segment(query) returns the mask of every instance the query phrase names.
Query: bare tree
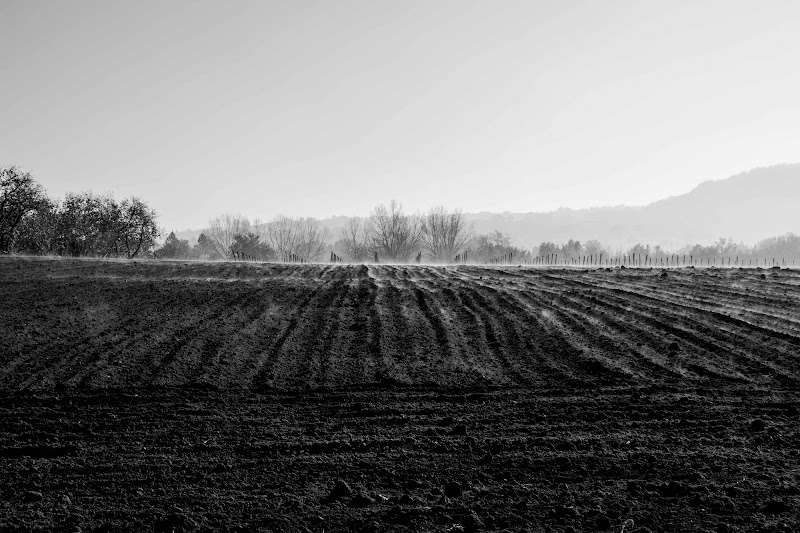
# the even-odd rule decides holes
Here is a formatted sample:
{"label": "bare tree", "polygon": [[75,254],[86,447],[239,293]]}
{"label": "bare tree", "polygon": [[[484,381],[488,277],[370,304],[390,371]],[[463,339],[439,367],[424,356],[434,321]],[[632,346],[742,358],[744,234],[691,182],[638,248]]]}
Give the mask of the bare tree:
{"label": "bare tree", "polygon": [[250,226],[250,231],[255,235],[259,237],[260,242],[264,243],[268,243],[268,223],[265,222],[258,218],[254,218]]}
{"label": "bare tree", "polygon": [[350,218],[341,230],[340,235],[344,250],[349,260],[353,262],[362,262],[368,259],[370,252],[369,246],[367,240],[367,226],[360,218]]}
{"label": "bare tree", "polygon": [[275,250],[278,260],[283,261],[287,261],[293,252],[295,244],[295,228],[294,220],[284,215],[278,215],[275,219],[266,225],[267,239],[272,248]]}
{"label": "bare tree", "polygon": [[423,248],[432,262],[450,262],[460,253],[465,250],[471,236],[471,227],[467,226],[463,213],[459,210],[450,211],[442,206],[436,206],[424,215],[421,222]]}
{"label": "bare tree", "polygon": [[308,261],[316,261],[320,259],[327,246],[330,235],[328,228],[323,226],[314,218],[309,217],[296,220],[296,235],[295,254],[301,258]]}
{"label": "bare tree", "polygon": [[287,261],[292,256],[307,261],[314,261],[319,260],[328,244],[329,236],[329,229],[313,218],[306,218],[294,219],[280,214],[273,221],[266,225],[267,239],[280,260]]}
{"label": "bare tree", "polygon": [[224,214],[209,221],[209,228],[207,234],[216,254],[221,258],[229,258],[231,251],[231,247],[235,241],[236,235],[246,235],[250,230],[251,225],[249,219],[241,215],[235,214]]}
{"label": "bare tree", "polygon": [[377,253],[380,259],[398,262],[407,262],[411,256],[417,252],[420,246],[422,233],[419,217],[403,214],[402,205],[393,200],[388,207],[383,204],[376,206],[368,221],[368,241],[373,251]]}

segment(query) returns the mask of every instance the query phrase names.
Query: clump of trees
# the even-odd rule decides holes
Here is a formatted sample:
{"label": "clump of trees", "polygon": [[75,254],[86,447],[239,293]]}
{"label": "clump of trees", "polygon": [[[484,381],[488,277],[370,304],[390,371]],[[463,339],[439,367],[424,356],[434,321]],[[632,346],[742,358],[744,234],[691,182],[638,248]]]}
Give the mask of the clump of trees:
{"label": "clump of trees", "polygon": [[33,216],[40,210],[44,210],[50,207],[50,202],[42,186],[36,182],[30,174],[21,171],[15,166],[0,169],[0,252],[9,253],[13,248],[27,219]]}
{"label": "clump of trees", "polygon": [[487,234],[483,234],[472,237],[468,243],[466,252],[470,262],[479,263],[486,263],[501,257],[512,257],[514,262],[520,261],[519,264],[531,259],[532,254],[529,250],[523,249],[516,246],[512,245],[510,236],[497,230]]}
{"label": "clump of trees", "polygon": [[753,246],[749,246],[743,243],[737,243],[731,238],[721,238],[711,245],[705,245],[697,244],[686,246],[676,252],[682,254],[706,261],[713,260],[719,261],[730,258],[738,258],[741,265],[743,261],[752,262],[761,261],[774,258],[778,260],[784,259],[794,261],[800,261],[800,236],[791,233],[781,236],[768,238],[760,241]]}
{"label": "clump of trees", "polygon": [[186,239],[178,239],[172,231],[162,246],[155,251],[155,257],[163,259],[178,259],[221,260],[245,257],[263,261],[270,261],[275,260],[276,256],[274,249],[265,241],[263,224],[257,219],[251,222],[248,218],[237,214],[224,214],[209,221],[209,227],[199,235],[197,243],[192,247]]}
{"label": "clump of trees", "polygon": [[652,245],[645,243],[638,243],[626,249],[613,250],[596,241],[588,241],[584,244],[572,239],[560,246],[550,242],[540,244],[538,252],[541,257],[558,257],[559,263],[565,260],[567,264],[574,262],[580,264],[590,258],[596,262],[599,256],[612,260],[622,258],[651,265],[668,264],[687,264],[691,261],[698,264],[741,265],[771,264],[773,259],[777,265],[785,260],[787,265],[796,264],[800,259],[800,236],[791,233],[762,240],[751,246],[741,243],[737,243],[731,238],[720,238],[712,244],[691,244],[672,250],[667,250],[658,245]]}
{"label": "clump of trees", "polygon": [[158,257],[164,258],[185,259],[189,258],[192,254],[193,251],[187,239],[178,239],[174,232],[170,232],[163,245],[157,250],[156,255]]}
{"label": "clump of trees", "polygon": [[13,166],[0,169],[0,253],[45,254],[75,256],[120,257],[134,258],[149,254],[153,249],[160,234],[155,211],[139,198],[135,197],[117,200],[110,195],[99,196],[90,192],[80,193],[69,193],[60,201],[48,198],[42,186],[28,173]]}
{"label": "clump of trees", "polygon": [[720,264],[727,264],[730,259],[734,265],[737,258],[739,264],[748,264],[752,262],[774,259],[778,260],[783,259],[794,261],[800,260],[800,236],[790,233],[782,236],[767,238],[751,246],[740,242],[736,242],[731,238],[720,238],[712,244],[692,244],[683,246],[673,251],[664,249],[657,245],[652,247],[648,244],[637,244],[627,250],[626,254],[652,258],[657,260],[666,257],[677,256],[691,258],[696,261],[703,261],[707,264],[713,260]]}
{"label": "clump of trees", "polygon": [[602,254],[604,257],[609,255],[609,249],[596,240],[590,240],[583,243],[578,240],[571,239],[566,243],[559,245],[550,242],[545,242],[541,243],[538,249],[538,257],[556,257],[569,261],[580,261],[586,257],[598,257]]}
{"label": "clump of trees", "polygon": [[766,258],[770,257],[791,259],[793,261],[800,261],[800,236],[791,233],[782,236],[769,238],[758,242],[754,247],[751,256]]}
{"label": "clump of trees", "polygon": [[274,260],[276,256],[274,249],[267,243],[261,241],[261,236],[251,231],[244,234],[238,234],[234,237],[234,241],[231,245],[230,249],[232,254],[239,257],[247,257],[262,261],[267,261]]}
{"label": "clump of trees", "polygon": [[341,230],[340,235],[340,240],[333,245],[334,252],[352,262],[357,263],[369,261],[372,251],[368,236],[368,227],[366,223],[358,218],[350,218]]}
{"label": "clump of trees", "polygon": [[321,259],[329,245],[330,231],[314,218],[294,218],[283,215],[279,215],[264,226],[267,239],[274,250],[278,259],[282,261],[288,261],[292,258],[308,261],[317,261]]}
{"label": "clump of trees", "polygon": [[427,213],[411,215],[404,212],[401,204],[393,200],[389,205],[380,204],[375,207],[369,217],[364,220],[356,218],[349,219],[340,232],[340,239],[334,245],[334,251],[353,262],[371,261],[377,257],[379,261],[398,263],[408,262],[418,257],[423,258],[426,262],[445,263],[453,261],[456,256],[467,250],[472,234],[472,228],[468,226],[461,210],[449,210],[442,206],[433,207]]}
{"label": "clump of trees", "polygon": [[214,257],[224,259],[231,257],[233,252],[233,247],[236,242],[237,236],[240,240],[245,238],[249,234],[254,234],[252,225],[249,219],[240,215],[230,214],[224,214],[209,221],[209,226],[207,232],[207,236],[211,245],[214,250]]}
{"label": "clump of trees", "polygon": [[450,262],[458,255],[466,250],[472,231],[467,225],[462,212],[458,209],[451,211],[442,206],[432,208],[421,218],[421,232],[423,249],[427,255],[428,260],[432,262]]}
{"label": "clump of trees", "polygon": [[388,207],[382,203],[375,207],[367,222],[368,226],[367,231],[368,241],[373,251],[377,253],[378,257],[389,262],[408,262],[413,254],[418,254],[422,241],[422,229],[419,216],[405,215],[401,205],[393,200]]}
{"label": "clump of trees", "polygon": [[156,251],[157,257],[163,258],[212,260],[231,259],[244,256],[262,261],[320,261],[329,247],[329,230],[314,218],[295,218],[279,215],[266,224],[258,219],[252,221],[248,218],[238,214],[224,214],[209,221],[209,227],[199,236],[197,244],[190,248],[188,241],[180,241],[172,232],[161,248]]}

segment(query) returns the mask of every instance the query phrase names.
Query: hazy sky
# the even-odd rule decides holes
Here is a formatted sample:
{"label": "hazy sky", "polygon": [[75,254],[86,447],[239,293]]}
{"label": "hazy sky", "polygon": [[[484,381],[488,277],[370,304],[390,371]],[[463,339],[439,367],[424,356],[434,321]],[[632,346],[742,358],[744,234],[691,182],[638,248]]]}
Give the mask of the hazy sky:
{"label": "hazy sky", "polygon": [[757,166],[800,161],[800,1],[484,1],[245,1],[0,1],[0,165],[16,164],[34,173],[53,196],[84,190],[141,196],[158,210],[167,229],[198,228],[223,211],[270,218],[279,213],[319,217],[367,214],[376,203],[397,199],[410,211],[441,204],[470,211],[533,211],[612,204],[640,204],[687,191],[702,180],[723,178]]}

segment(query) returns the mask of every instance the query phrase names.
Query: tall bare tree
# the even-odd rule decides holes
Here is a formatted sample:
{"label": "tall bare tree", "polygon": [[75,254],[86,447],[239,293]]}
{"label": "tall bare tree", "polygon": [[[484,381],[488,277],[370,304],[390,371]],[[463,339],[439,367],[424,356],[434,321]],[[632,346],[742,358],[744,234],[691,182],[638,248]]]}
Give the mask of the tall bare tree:
{"label": "tall bare tree", "polygon": [[266,225],[267,240],[275,251],[279,260],[286,261],[292,256],[308,261],[315,261],[319,260],[328,244],[329,236],[329,229],[312,217],[296,219],[279,214],[274,220]]}
{"label": "tall bare tree", "polygon": [[258,236],[261,243],[268,243],[268,223],[265,222],[258,218],[254,218],[250,226],[250,231],[254,234]]}
{"label": "tall bare tree", "polygon": [[279,261],[287,261],[291,253],[293,253],[295,242],[294,220],[284,215],[278,215],[274,220],[267,224],[267,240],[276,253]]}
{"label": "tall bare tree", "polygon": [[467,225],[462,212],[458,209],[450,211],[441,205],[433,208],[423,216],[421,224],[422,232],[422,243],[429,260],[433,262],[450,262],[460,253],[465,250],[471,236],[471,228]]}
{"label": "tall bare tree", "polygon": [[231,253],[231,247],[234,243],[237,235],[246,235],[250,230],[251,225],[249,219],[241,215],[235,214],[224,214],[214,219],[210,220],[207,235],[217,255],[223,259],[229,258]]}
{"label": "tall bare tree", "polygon": [[330,234],[328,228],[324,226],[317,220],[311,217],[303,218],[297,220],[295,226],[296,235],[295,244],[295,254],[307,261],[316,261],[320,259],[328,245]]}
{"label": "tall bare tree", "polygon": [[361,219],[353,217],[349,219],[343,228],[341,228],[340,235],[342,245],[349,261],[354,262],[362,262],[368,259],[370,254],[370,248],[368,244],[367,226]]}
{"label": "tall bare tree", "polygon": [[382,203],[376,206],[368,221],[368,241],[373,249],[378,255],[380,259],[397,262],[407,262],[420,248],[422,235],[420,222],[417,216],[406,215],[402,209],[402,205],[393,200],[388,207]]}

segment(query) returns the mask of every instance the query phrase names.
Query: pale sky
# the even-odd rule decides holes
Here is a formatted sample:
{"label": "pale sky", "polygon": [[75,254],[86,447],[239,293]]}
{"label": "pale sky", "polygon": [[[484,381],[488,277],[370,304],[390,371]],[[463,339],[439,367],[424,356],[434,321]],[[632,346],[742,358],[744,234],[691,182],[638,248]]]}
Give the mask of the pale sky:
{"label": "pale sky", "polygon": [[210,218],[229,211],[269,220],[278,213],[297,216],[366,215],[376,203],[398,199],[409,212],[439,204],[470,211],[535,211],[619,204],[638,205],[688,191],[703,180],[724,178],[758,166],[800,162],[800,1],[588,1],[333,1],[71,1],[1,0],[0,13],[0,165],[16,164],[32,173],[55,198],[69,191],[113,192],[117,197],[138,195],[159,211],[161,223],[168,229],[202,228]]}

